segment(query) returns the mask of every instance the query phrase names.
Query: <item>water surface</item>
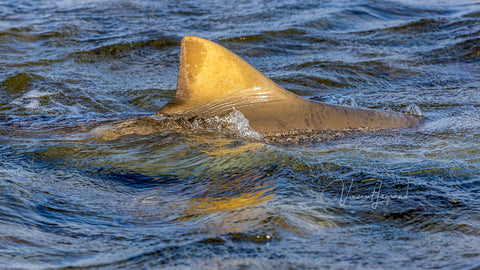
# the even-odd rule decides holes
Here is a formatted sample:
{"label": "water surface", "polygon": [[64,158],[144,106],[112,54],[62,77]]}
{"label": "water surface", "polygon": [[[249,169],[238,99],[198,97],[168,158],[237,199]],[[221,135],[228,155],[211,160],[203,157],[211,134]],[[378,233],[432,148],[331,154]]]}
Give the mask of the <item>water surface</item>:
{"label": "water surface", "polygon": [[[0,264],[9,269],[88,268],[277,269],[319,268],[334,269],[401,269],[410,268],[475,269],[480,267],[480,47],[480,4],[473,1],[277,1],[237,1],[231,4],[214,1],[61,1],[21,1],[0,1]],[[189,34],[213,40],[234,51],[284,88],[301,96],[333,103],[399,111],[418,106],[428,121],[418,128],[362,134],[298,144],[268,142],[252,135],[239,119],[212,119],[187,128],[168,128],[146,134],[130,134],[106,140],[91,138],[92,131],[110,130],[112,123],[122,123],[153,114],[175,95],[180,39]]]}

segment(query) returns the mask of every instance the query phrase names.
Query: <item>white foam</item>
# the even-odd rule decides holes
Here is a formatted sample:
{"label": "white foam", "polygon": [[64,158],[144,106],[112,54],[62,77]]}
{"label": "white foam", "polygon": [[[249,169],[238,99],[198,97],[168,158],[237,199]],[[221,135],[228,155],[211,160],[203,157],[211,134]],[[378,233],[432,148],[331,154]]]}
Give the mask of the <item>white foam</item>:
{"label": "white foam", "polygon": [[420,108],[420,107],[415,104],[410,104],[406,107],[405,111],[405,114],[409,115],[418,116],[422,116],[423,114]]}
{"label": "white foam", "polygon": [[36,110],[40,109],[40,104],[39,100],[35,99],[33,100],[32,100],[27,104],[23,106],[28,109]]}
{"label": "white foam", "polygon": [[56,93],[48,92],[43,92],[36,90],[32,90],[30,91],[21,97],[24,99],[37,98],[41,98],[41,97],[54,95]]}
{"label": "white foam", "polygon": [[12,104],[23,107],[30,110],[43,110],[45,109],[41,108],[41,103],[39,99],[46,96],[50,96],[55,95],[55,93],[43,91],[33,90],[31,90],[22,96],[16,99],[12,102]]}
{"label": "white foam", "polygon": [[250,127],[248,119],[239,111],[234,108],[233,107],[233,111],[230,114],[223,118],[226,123],[228,123],[228,126],[231,131],[238,133],[241,137],[245,137],[259,140],[263,139],[263,135],[257,132]]}
{"label": "white foam", "polygon": [[250,127],[248,119],[239,111],[236,109],[234,107],[232,112],[225,116],[217,116],[206,118],[198,118],[194,120],[191,124],[190,128],[194,130],[212,130],[217,131],[223,133],[229,133],[242,138],[247,138],[259,140],[263,139],[263,135],[257,132]]}
{"label": "white foam", "polygon": [[326,103],[338,105],[343,105],[347,106],[358,107],[358,106],[354,98],[352,97],[346,96],[339,94],[335,94],[331,95],[323,97],[324,98]]}

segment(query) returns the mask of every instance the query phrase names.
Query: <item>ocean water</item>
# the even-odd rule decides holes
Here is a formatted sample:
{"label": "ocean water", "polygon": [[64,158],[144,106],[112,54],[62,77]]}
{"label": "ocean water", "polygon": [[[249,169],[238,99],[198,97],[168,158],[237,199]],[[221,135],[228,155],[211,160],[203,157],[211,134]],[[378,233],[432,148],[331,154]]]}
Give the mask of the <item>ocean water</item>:
{"label": "ocean water", "polygon": [[[21,0],[0,2],[0,269],[434,269],[480,269],[480,3],[475,1],[376,1],[372,0],[334,1],[182,1]],[[142,132],[116,132],[118,126],[127,126],[140,117],[152,115],[175,95],[181,37],[191,35],[213,40],[235,52],[287,90],[304,97],[339,104],[422,114],[427,120],[417,128],[350,135],[331,139],[296,142],[263,140],[239,114],[174,125],[167,119],[152,118],[142,123]]]}

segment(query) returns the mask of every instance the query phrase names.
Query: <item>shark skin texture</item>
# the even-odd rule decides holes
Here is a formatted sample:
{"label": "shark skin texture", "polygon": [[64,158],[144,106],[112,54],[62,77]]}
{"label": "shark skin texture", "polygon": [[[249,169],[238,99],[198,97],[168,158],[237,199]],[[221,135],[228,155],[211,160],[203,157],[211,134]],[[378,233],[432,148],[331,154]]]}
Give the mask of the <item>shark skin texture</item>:
{"label": "shark skin texture", "polygon": [[235,110],[240,111],[249,122],[250,127],[256,131],[263,134],[294,131],[299,130],[333,130],[338,131],[367,128],[376,129],[409,128],[420,124],[423,118],[396,112],[385,111],[329,104],[306,99],[287,91],[268,78],[240,57],[219,44],[197,37],[188,36],[182,39],[177,89],[175,97],[157,112],[156,115],[167,116],[200,117],[209,117],[227,114]]}

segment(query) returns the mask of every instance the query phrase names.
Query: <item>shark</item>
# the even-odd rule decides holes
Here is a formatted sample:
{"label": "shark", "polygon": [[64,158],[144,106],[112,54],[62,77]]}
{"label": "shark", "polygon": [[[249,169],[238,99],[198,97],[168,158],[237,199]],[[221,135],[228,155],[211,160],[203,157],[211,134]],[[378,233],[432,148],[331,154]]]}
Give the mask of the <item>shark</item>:
{"label": "shark", "polygon": [[297,130],[333,130],[337,131],[366,128],[376,129],[408,128],[417,125],[422,121],[420,117],[397,112],[330,104],[304,98],[286,90],[264,75],[241,57],[224,47],[214,42],[198,37],[188,36],[182,38],[177,85],[175,97],[160,109],[155,115],[161,116],[206,117],[225,115],[235,110],[241,112],[248,121],[251,128],[262,134],[289,132]]}

